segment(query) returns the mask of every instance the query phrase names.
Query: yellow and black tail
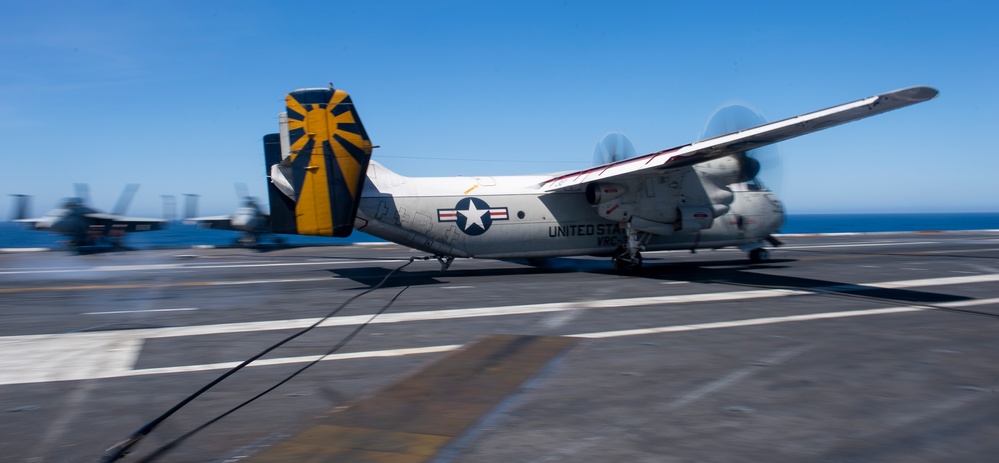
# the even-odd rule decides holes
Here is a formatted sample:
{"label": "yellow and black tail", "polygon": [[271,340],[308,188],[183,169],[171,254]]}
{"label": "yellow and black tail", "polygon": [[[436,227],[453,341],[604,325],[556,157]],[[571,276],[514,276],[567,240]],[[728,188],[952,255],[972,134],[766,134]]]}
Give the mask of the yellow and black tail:
{"label": "yellow and black tail", "polygon": [[351,235],[364,184],[366,172],[373,148],[348,93],[330,88],[296,90],[286,95],[286,112],[280,117],[281,133],[266,135],[263,140],[268,174],[272,229],[276,233],[345,237]]}

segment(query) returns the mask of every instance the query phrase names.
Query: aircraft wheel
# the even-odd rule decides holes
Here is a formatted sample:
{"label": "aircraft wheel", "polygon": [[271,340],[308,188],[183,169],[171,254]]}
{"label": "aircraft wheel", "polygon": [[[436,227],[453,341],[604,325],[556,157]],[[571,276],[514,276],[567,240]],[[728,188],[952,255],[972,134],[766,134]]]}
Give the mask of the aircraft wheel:
{"label": "aircraft wheel", "polygon": [[758,248],[750,251],[749,256],[750,261],[754,263],[759,263],[766,262],[770,260],[770,253],[767,249],[763,248]]}
{"label": "aircraft wheel", "polygon": [[642,258],[640,253],[636,253],[633,257],[628,255],[625,251],[616,255],[612,259],[612,264],[615,270],[624,275],[631,275],[640,271],[642,266]]}

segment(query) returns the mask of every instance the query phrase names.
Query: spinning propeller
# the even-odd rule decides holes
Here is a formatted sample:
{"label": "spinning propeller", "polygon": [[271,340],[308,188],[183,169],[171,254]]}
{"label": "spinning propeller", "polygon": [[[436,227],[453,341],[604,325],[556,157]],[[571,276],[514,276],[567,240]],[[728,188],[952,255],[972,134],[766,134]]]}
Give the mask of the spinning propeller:
{"label": "spinning propeller", "polygon": [[[769,145],[764,147],[746,151],[743,166],[748,177],[754,179],[749,182],[749,188],[767,188],[779,194],[783,175],[783,162],[779,151],[776,145]],[[760,112],[744,104],[731,104],[723,107],[714,113],[702,132],[701,139],[707,139],[743,130],[765,124],[768,122]]]}
{"label": "spinning propeller", "polygon": [[593,157],[593,165],[602,165],[635,157],[639,154],[630,139],[622,133],[618,132],[611,132],[604,136],[602,140],[595,145]]}

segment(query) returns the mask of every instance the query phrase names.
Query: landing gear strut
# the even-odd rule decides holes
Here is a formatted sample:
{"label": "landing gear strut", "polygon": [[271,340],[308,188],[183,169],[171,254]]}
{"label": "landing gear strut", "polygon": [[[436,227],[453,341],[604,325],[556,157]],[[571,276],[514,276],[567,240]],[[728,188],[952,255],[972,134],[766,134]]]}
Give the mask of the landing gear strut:
{"label": "landing gear strut", "polygon": [[644,247],[639,240],[636,232],[634,231],[630,222],[625,222],[625,229],[627,236],[627,246],[619,247],[615,252],[612,258],[612,266],[619,272],[623,274],[633,274],[639,271],[642,265],[642,259],[640,252]]}
{"label": "landing gear strut", "polygon": [[454,260],[454,256],[443,256],[437,255],[439,256],[435,256],[441,265],[441,272],[446,271]]}

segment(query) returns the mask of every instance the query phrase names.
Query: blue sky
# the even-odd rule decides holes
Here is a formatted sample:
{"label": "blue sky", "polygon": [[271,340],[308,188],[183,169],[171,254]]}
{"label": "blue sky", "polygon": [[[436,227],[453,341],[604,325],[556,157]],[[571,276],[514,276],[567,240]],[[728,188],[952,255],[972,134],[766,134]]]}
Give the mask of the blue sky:
{"label": "blue sky", "polygon": [[[234,183],[245,183],[257,197],[266,193],[260,137],[276,130],[285,92],[296,88],[334,85],[351,93],[376,150],[375,159],[403,175],[505,175],[563,171],[589,166],[595,143],[609,131],[625,131],[643,153],[696,141],[712,113],[732,101],[748,102],[773,121],[911,85],[932,85],[942,93],[933,101],[778,144],[784,160],[780,191],[790,213],[998,211],[999,81],[999,7],[993,2],[581,2],[510,1],[498,2],[339,2],[131,1],[55,2],[10,2],[0,17],[0,157],[3,167],[2,194],[33,194],[32,212],[39,216],[73,191],[73,183],[89,183],[93,205],[109,211],[126,183],[142,184],[129,214],[159,216],[161,195],[201,194],[200,214],[227,214],[237,206]],[[0,202],[0,216],[10,217],[11,200]]]}

